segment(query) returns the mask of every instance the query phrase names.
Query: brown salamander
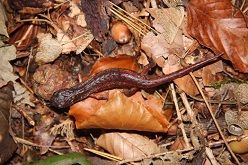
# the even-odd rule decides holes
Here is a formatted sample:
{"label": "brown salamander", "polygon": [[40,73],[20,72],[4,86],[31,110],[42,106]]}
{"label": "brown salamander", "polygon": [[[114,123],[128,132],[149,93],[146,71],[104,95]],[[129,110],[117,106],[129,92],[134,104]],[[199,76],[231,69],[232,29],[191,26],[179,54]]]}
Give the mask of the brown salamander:
{"label": "brown salamander", "polygon": [[73,104],[89,97],[91,94],[103,91],[117,88],[122,89],[128,89],[132,88],[147,89],[155,87],[169,82],[175,79],[183,76],[187,74],[192,71],[199,69],[206,65],[217,61],[219,56],[215,56],[208,59],[186,67],[182,69],[164,76],[150,77],[146,75],[142,75],[134,71],[129,70],[125,69],[108,69],[100,72],[92,77],[86,81],[73,87],[66,89],[62,89],[55,92],[52,97],[50,101],[51,106],[58,108],[67,108]]}

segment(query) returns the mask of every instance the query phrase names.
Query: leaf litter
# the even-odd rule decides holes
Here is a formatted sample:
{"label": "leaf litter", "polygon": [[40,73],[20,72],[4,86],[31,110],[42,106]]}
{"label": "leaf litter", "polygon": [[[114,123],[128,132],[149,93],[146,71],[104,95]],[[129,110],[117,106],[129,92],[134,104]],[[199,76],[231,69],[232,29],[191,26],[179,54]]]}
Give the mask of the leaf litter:
{"label": "leaf litter", "polygon": [[[17,153],[24,157],[15,156],[9,161],[13,164],[27,162],[33,162],[38,159],[44,159],[55,153],[61,154],[76,151],[84,153],[89,150],[82,151],[88,147],[92,153],[88,153],[87,157],[91,160],[95,157],[99,158],[98,164],[104,162],[103,157],[122,164],[134,162],[144,164],[182,164],[191,163],[214,164],[247,163],[247,107],[247,51],[248,41],[247,18],[248,4],[244,1],[217,0],[195,1],[154,1],[105,1],[101,0],[83,1],[35,1],[31,3],[22,1],[12,2],[7,0],[0,4],[6,9],[0,11],[0,24],[8,23],[0,29],[1,37],[0,53],[1,57],[0,68],[0,86],[4,87],[10,81],[14,83],[14,106],[18,107],[22,118],[17,118],[10,123],[14,137],[18,145]],[[95,76],[102,71],[115,68],[132,70],[146,76],[165,76],[186,66],[222,54],[221,60],[175,80],[170,85],[166,84],[146,91],[138,89],[116,89],[95,93],[62,111],[50,106],[49,101],[54,92],[66,88],[70,88]],[[116,21],[120,21],[128,27],[132,34],[130,41],[126,44],[116,43],[111,36],[111,28]],[[73,158],[73,154],[67,158],[70,162]],[[217,125],[223,125],[219,130]],[[34,126],[29,122],[34,121]],[[186,7],[185,11],[182,5]]]}

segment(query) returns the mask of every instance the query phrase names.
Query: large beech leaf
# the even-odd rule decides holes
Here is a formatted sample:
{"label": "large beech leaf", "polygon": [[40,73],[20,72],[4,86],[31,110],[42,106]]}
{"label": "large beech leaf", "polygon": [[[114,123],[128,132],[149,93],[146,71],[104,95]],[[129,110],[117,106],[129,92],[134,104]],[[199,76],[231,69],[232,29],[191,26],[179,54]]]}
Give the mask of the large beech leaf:
{"label": "large beech leaf", "polygon": [[103,57],[96,61],[92,67],[88,77],[91,76],[95,75],[95,74],[107,69],[114,68],[120,68],[127,69],[135,71],[137,71],[138,73],[139,69],[140,69],[136,59],[136,57],[122,54],[114,57]]}
{"label": "large beech leaf", "polygon": [[156,143],[146,137],[137,134],[117,133],[107,133],[102,135],[97,139],[96,144],[100,146],[112,154],[125,159],[129,159],[148,156],[152,154],[159,153],[160,149]]}
{"label": "large beech leaf", "polygon": [[112,90],[110,93],[109,100],[107,101],[90,98],[77,103],[70,107],[69,114],[76,119],[76,126],[78,129],[87,128],[100,128],[111,129],[134,130],[144,131],[159,132],[167,132],[169,124],[168,118],[172,116],[168,114],[163,114],[162,108],[163,104],[161,100],[151,95],[145,100],[139,91],[131,97],[127,97],[118,90]]}
{"label": "large beech leaf", "polygon": [[242,72],[248,72],[248,31],[246,23],[245,18],[241,11],[237,9],[232,5],[230,0],[191,0],[187,7],[188,18],[187,16],[187,30],[190,35],[195,38],[203,45],[213,50],[217,54],[224,53],[224,58],[231,61],[235,68]]}

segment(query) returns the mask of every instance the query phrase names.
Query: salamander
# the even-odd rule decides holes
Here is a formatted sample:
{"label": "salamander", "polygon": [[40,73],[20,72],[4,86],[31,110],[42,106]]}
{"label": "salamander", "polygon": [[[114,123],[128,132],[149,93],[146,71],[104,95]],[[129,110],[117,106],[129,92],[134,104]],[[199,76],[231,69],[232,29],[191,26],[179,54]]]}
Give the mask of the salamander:
{"label": "salamander", "polygon": [[219,56],[215,56],[208,59],[186,67],[175,72],[162,76],[158,76],[152,77],[147,75],[143,75],[131,70],[114,68],[105,70],[98,73],[84,82],[77,85],[73,87],[67,89],[63,89],[56,91],[53,95],[50,100],[50,105],[54,107],[59,109],[66,108],[80,101],[85,99],[91,95],[91,94],[117,88],[122,89],[129,89],[133,88],[146,89],[153,88],[160,85],[170,82],[176,79],[186,75],[191,72],[201,68],[205,66],[218,60]]}

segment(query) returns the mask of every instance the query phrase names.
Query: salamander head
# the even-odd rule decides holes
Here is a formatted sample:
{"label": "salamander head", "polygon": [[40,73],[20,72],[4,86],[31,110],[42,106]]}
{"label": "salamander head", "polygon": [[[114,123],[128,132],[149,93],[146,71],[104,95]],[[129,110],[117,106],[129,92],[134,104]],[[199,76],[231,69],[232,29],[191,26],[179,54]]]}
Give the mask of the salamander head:
{"label": "salamander head", "polygon": [[73,104],[73,98],[72,91],[68,89],[64,89],[66,90],[61,90],[54,92],[54,93],[50,100],[50,104],[52,107],[60,109],[67,108]]}

